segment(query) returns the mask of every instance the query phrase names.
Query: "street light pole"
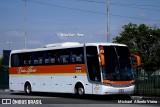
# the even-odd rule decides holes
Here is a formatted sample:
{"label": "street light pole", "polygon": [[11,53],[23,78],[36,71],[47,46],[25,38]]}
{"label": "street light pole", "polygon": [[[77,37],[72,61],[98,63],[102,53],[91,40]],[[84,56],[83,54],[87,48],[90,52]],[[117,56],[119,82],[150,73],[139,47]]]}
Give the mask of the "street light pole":
{"label": "street light pole", "polygon": [[25,3],[24,10],[25,16],[24,29],[25,32],[24,45],[25,50],[27,48],[26,44],[27,40],[25,39],[27,39],[26,26],[27,19],[26,18],[26,0],[24,1]]}
{"label": "street light pole", "polygon": [[107,0],[107,42],[109,42],[110,35],[110,31],[109,18],[109,14],[110,16],[109,11],[109,0]]}

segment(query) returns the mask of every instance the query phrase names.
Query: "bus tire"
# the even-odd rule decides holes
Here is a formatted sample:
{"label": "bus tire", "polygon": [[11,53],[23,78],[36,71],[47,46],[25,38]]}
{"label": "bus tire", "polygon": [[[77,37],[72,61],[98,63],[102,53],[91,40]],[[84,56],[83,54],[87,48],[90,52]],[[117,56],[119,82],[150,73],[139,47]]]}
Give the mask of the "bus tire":
{"label": "bus tire", "polygon": [[75,93],[77,97],[81,97],[84,96],[85,92],[84,87],[82,85],[78,85],[75,90]]}
{"label": "bus tire", "polygon": [[25,89],[24,90],[26,94],[31,94],[32,90],[31,86],[29,82],[28,81],[25,85]]}

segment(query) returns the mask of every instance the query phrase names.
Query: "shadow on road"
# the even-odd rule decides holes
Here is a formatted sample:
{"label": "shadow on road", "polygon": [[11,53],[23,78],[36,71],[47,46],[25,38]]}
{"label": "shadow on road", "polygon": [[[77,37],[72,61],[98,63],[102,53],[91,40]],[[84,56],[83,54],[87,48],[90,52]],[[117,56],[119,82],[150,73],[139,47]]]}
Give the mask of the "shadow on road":
{"label": "shadow on road", "polygon": [[24,93],[10,93],[13,95],[20,95],[24,96],[22,95],[26,96],[45,97],[43,98],[48,97],[52,97],[50,98],[55,97],[63,98],[78,99],[82,99],[95,100],[104,101],[109,100],[107,101],[112,100],[131,100],[130,96],[126,95],[85,95],[82,97],[78,97],[73,94],[61,93],[53,93],[39,92],[35,92],[33,93],[29,95],[28,95]]}

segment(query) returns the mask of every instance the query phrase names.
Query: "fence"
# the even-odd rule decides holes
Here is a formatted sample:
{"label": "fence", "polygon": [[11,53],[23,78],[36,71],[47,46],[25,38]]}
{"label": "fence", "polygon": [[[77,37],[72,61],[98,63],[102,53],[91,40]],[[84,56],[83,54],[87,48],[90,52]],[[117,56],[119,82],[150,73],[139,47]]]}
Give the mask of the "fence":
{"label": "fence", "polygon": [[136,84],[136,88],[135,93],[138,94],[153,96],[160,96],[160,70],[152,71],[154,72],[141,70],[137,72]]}
{"label": "fence", "polygon": [[9,74],[8,67],[6,66],[0,66],[0,89],[8,89],[9,87]]}

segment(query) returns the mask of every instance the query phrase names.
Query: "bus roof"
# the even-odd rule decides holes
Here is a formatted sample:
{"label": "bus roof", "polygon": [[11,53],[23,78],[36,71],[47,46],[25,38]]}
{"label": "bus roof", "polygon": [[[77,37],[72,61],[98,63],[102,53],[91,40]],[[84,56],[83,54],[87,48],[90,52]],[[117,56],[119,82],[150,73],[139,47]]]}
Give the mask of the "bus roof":
{"label": "bus roof", "polygon": [[128,46],[124,44],[111,43],[99,42],[96,43],[85,43],[85,46],[97,46],[101,45],[106,46]]}
{"label": "bus roof", "polygon": [[19,53],[30,52],[39,51],[57,49],[73,48],[77,47],[90,46],[97,46],[101,45],[106,46],[126,46],[128,45],[113,43],[106,43],[102,42],[96,43],[85,43],[71,42],[66,42],[62,43],[50,44],[43,46],[45,47],[33,49],[28,49],[16,50],[12,50],[11,53]]}

